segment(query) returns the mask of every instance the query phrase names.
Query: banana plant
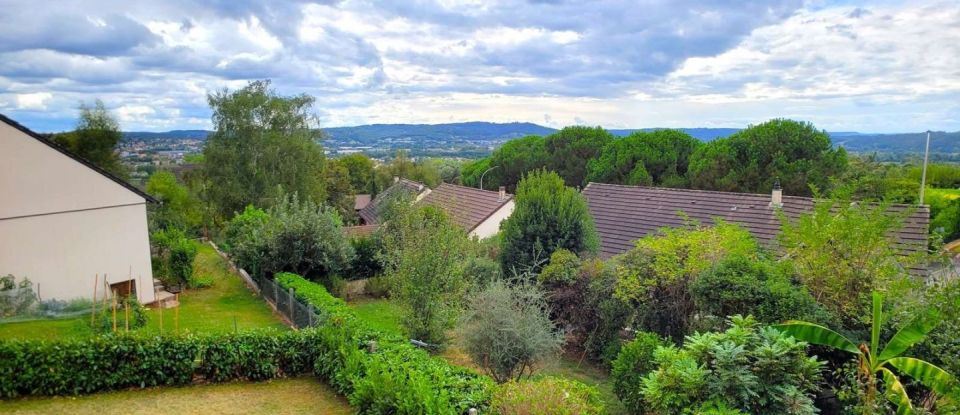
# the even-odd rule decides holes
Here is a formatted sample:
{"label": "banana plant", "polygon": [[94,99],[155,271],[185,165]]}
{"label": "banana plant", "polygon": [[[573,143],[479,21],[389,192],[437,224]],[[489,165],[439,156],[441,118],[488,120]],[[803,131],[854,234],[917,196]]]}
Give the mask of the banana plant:
{"label": "banana plant", "polygon": [[854,354],[858,362],[858,374],[866,383],[864,408],[865,414],[871,413],[876,404],[878,379],[882,379],[885,389],[887,399],[897,407],[897,414],[912,414],[914,410],[909,396],[898,375],[907,375],[939,394],[944,394],[955,386],[955,379],[948,373],[935,365],[920,359],[902,356],[905,351],[925,338],[941,321],[939,314],[933,310],[920,316],[899,330],[881,350],[880,345],[880,330],[883,316],[881,294],[873,292],[872,326],[870,343],[856,343],[834,331],[816,324],[802,321],[789,321],[776,327],[780,330],[798,339],[808,343],[826,346]]}

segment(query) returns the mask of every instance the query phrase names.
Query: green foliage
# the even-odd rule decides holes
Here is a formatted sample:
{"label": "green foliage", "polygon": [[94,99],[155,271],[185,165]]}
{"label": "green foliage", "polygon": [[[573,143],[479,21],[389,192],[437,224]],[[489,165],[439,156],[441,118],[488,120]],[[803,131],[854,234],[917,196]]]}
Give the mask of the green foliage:
{"label": "green foliage", "polygon": [[518,380],[525,374],[531,374],[537,364],[557,354],[563,343],[563,335],[550,319],[548,306],[543,294],[535,285],[521,282],[513,286],[499,279],[491,283],[483,290],[471,296],[460,329],[464,349],[479,366],[496,381],[502,383],[512,379]]}
{"label": "green foliage", "polygon": [[476,177],[475,181],[464,174],[464,184],[478,187],[481,174],[489,168],[494,168],[488,172],[483,181],[484,188],[488,190],[496,190],[500,186],[505,186],[508,192],[514,192],[522,177],[530,172],[547,166],[548,158],[545,146],[545,138],[538,136],[528,136],[508,141],[494,151],[489,158],[489,162],[485,168],[481,170],[477,165],[472,177]]}
{"label": "green foliage", "polygon": [[926,251],[904,256],[896,240],[896,232],[901,228],[905,218],[910,212],[894,213],[888,203],[870,204],[836,200],[818,202],[812,212],[803,214],[795,221],[782,217],[782,230],[778,238],[783,255],[789,258],[794,272],[815,298],[832,313],[841,318],[844,325],[851,325],[861,320],[860,310],[869,307],[871,290],[882,290],[892,294],[891,298],[899,298],[914,286],[908,270],[927,262]]}
{"label": "green foliage", "polygon": [[375,175],[374,168],[375,166],[373,160],[363,153],[353,153],[337,159],[339,163],[347,169],[349,179],[352,191],[349,193],[356,194],[376,194],[374,181]]}
{"label": "green foliage", "polygon": [[699,316],[721,318],[732,315],[754,315],[761,323],[778,323],[791,319],[802,319],[823,322],[831,321],[831,315],[821,308],[805,287],[793,285],[791,277],[783,265],[763,259],[751,259],[739,256],[733,256],[724,259],[714,267],[700,274],[693,283],[690,288]]}
{"label": "green foliage", "polygon": [[550,257],[549,263],[543,268],[538,276],[538,283],[550,286],[561,286],[573,284],[580,277],[580,268],[582,264],[581,260],[571,251],[564,249],[557,249]]}
{"label": "green foliage", "polygon": [[501,225],[501,247],[500,260],[504,273],[518,273],[529,269],[536,274],[542,266],[542,262],[560,248],[579,253],[596,253],[599,245],[599,240],[584,197],[572,188],[565,186],[563,180],[556,173],[544,171],[535,171],[526,176],[517,187],[515,210]]}
{"label": "green foliage", "polygon": [[827,132],[817,130],[812,124],[784,119],[775,119],[758,125],[753,125],[730,136],[707,143],[695,151],[690,158],[689,179],[692,187],[699,189],[756,193],[768,193],[773,186],[774,181],[779,179],[786,195],[812,196],[811,185],[819,189],[828,189],[830,177],[840,174],[846,168],[846,152],[842,148],[834,150]]}
{"label": "green foliage", "polygon": [[199,200],[189,192],[187,188],[177,182],[176,176],[168,171],[162,170],[151,175],[146,184],[146,191],[161,203],[150,205],[152,210],[150,215],[151,229],[158,230],[172,228],[182,229],[191,234],[195,234],[203,223],[203,215]]}
{"label": "green foliage", "polygon": [[[133,296],[126,296],[117,304],[116,319],[116,332],[123,332],[127,330],[136,330],[145,326],[148,320],[147,311],[145,307]],[[92,329],[98,333],[107,333],[114,332],[114,317],[112,308],[104,307],[99,313]]]}
{"label": "green foliage", "polygon": [[397,152],[395,156],[389,163],[379,166],[375,172],[376,189],[378,194],[392,185],[395,177],[404,178],[422,183],[429,187],[434,187],[440,184],[440,177],[439,172],[433,164],[412,160],[409,156],[408,152],[402,150]]}
{"label": "green foliage", "polygon": [[880,293],[875,291],[872,296],[871,335],[869,343],[865,342],[859,344],[825,327],[804,321],[791,321],[776,327],[784,333],[809,343],[825,346],[854,354],[857,364],[857,374],[859,382],[865,389],[862,395],[862,409],[864,414],[878,413],[883,406],[878,400],[878,383],[881,378],[886,390],[884,395],[897,409],[897,413],[913,413],[913,404],[897,374],[910,376],[924,386],[940,394],[949,393],[957,387],[956,379],[947,372],[933,364],[920,359],[901,356],[914,345],[923,341],[934,328],[943,320],[936,308],[917,315],[912,321],[904,326],[880,349],[881,327],[884,317],[882,309],[883,301]]}
{"label": "green foliage", "polygon": [[501,415],[597,415],[605,413],[603,404],[599,392],[596,388],[574,380],[556,377],[543,377],[534,380],[518,381],[512,381],[499,386],[495,394],[492,404],[492,410]]}
{"label": "green foliage", "polygon": [[317,330],[305,330],[297,332],[283,332],[263,331],[211,336],[151,336],[132,334],[115,334],[56,342],[11,340],[0,341],[0,397],[9,398],[27,395],[72,395],[131,388],[187,385],[195,381],[223,382],[234,380],[260,380],[300,374],[310,369],[315,355]]}
{"label": "green foliage", "polygon": [[316,330],[317,336],[313,343],[317,349],[314,372],[341,393],[347,396],[352,406],[360,413],[383,414],[463,414],[471,407],[485,410],[493,392],[492,381],[467,370],[453,366],[410,345],[405,339],[372,330],[356,317],[343,301],[331,295],[321,286],[293,274],[277,274],[275,280],[284,288],[293,288],[298,300],[313,307],[321,315],[322,321]]}
{"label": "green foliage", "polygon": [[570,126],[563,129],[546,137],[544,141],[545,149],[548,155],[547,169],[554,171],[562,177],[567,185],[573,187],[581,186],[585,184],[584,180],[587,174],[587,165],[590,160],[595,159],[606,146],[614,141],[614,136],[600,127]]}
{"label": "green foliage", "polygon": [[[460,181],[464,186],[480,188],[480,176],[489,169],[492,161],[490,157],[486,157],[465,163],[461,168],[461,174]],[[484,184],[487,189],[492,190],[492,181],[490,185]],[[493,176],[489,174],[483,178],[488,179]]]}
{"label": "green foliage", "polygon": [[55,142],[77,155],[99,167],[120,177],[126,177],[127,171],[115,150],[122,137],[118,122],[114,117],[105,107],[102,101],[97,99],[92,107],[82,103],[79,108],[80,118],[74,131],[55,135],[53,138]]}
{"label": "green foliage", "polygon": [[615,140],[604,147],[597,158],[591,159],[588,164],[588,172],[585,182],[591,182],[636,185],[653,185],[671,187],[687,187],[687,172],[691,154],[703,145],[700,141],[679,130],[659,130],[650,132],[635,132],[626,137]]}
{"label": "green foliage", "polygon": [[229,253],[237,265],[258,275],[258,268],[266,254],[266,245],[263,241],[267,235],[267,227],[271,220],[270,215],[265,211],[248,204],[243,212],[234,216],[225,226],[223,236],[223,249]]}
{"label": "green foliage", "polygon": [[644,413],[643,395],[641,393],[644,378],[652,371],[657,368],[654,359],[654,352],[660,347],[668,347],[669,343],[654,333],[639,332],[633,340],[622,347],[619,352],[616,359],[611,363],[611,373],[614,391],[619,399],[623,402],[625,407],[633,414],[640,415]]}
{"label": "green foliage", "polygon": [[355,208],[355,198],[349,171],[346,166],[338,160],[329,160],[324,167],[324,174],[327,197],[325,203],[336,211],[339,217],[348,222],[353,222],[356,215]]}
{"label": "green foliage", "polygon": [[634,306],[638,310],[637,321],[640,328],[673,338],[677,343],[692,330],[696,308],[691,292],[691,286],[702,273],[727,257],[738,256],[752,260],[759,258],[759,247],[750,234],[741,227],[718,220],[714,226],[700,227],[664,228],[656,235],[650,235],[637,241],[635,248],[620,256],[617,262],[617,279],[615,291],[616,297]]}
{"label": "green foliage", "polygon": [[323,148],[316,141],[323,136],[310,113],[315,98],[305,95],[284,97],[271,90],[269,81],[255,81],[236,91],[224,90],[208,95],[208,102],[213,112],[212,119],[215,131],[207,139],[204,149],[203,173],[211,184],[205,194],[215,211],[226,219],[249,204],[268,207],[283,200],[282,193],[298,193],[303,200],[319,203],[326,200]]}
{"label": "green foliage", "polygon": [[349,273],[350,279],[361,279],[370,278],[379,275],[382,271],[382,266],[378,259],[380,248],[379,242],[375,236],[358,236],[350,239],[350,243],[355,254],[349,268]]}
{"label": "green foliage", "polygon": [[170,285],[186,285],[190,282],[193,272],[193,263],[197,253],[197,247],[195,242],[187,237],[180,229],[171,228],[152,233],[151,237],[153,244],[156,248],[159,269],[154,270],[161,280]]}
{"label": "green foliage", "polygon": [[378,298],[387,298],[389,295],[390,287],[389,280],[383,275],[369,278],[365,284],[364,291],[367,295]]}
{"label": "green foliage", "polygon": [[750,317],[731,317],[731,326],[726,332],[697,334],[687,337],[682,348],[671,346],[658,348],[654,354],[658,368],[644,379],[641,391],[648,410],[658,414],[678,414],[717,413],[718,408],[727,408],[722,413],[730,413],[731,408],[754,414],[817,414],[812,399],[817,390],[817,383],[820,378],[821,363],[806,354],[806,343],[794,339],[773,328],[760,326]]}
{"label": "green foliage", "polygon": [[10,317],[24,314],[38,301],[32,288],[33,284],[28,278],[24,278],[18,283],[15,276],[9,274],[4,276],[0,276],[0,317]]}

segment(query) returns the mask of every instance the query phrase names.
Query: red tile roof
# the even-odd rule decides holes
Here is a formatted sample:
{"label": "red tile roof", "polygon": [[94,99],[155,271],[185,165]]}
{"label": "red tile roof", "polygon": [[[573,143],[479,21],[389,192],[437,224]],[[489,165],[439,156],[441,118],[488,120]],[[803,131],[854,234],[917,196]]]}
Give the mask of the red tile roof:
{"label": "red tile roof", "polygon": [[[656,232],[659,228],[683,226],[684,220],[677,212],[683,212],[691,219],[707,225],[718,218],[742,226],[762,243],[768,246],[774,246],[780,229],[780,221],[770,204],[771,194],[753,194],[589,183],[582,193],[586,198],[601,241],[601,255],[607,257],[622,253],[632,248],[635,240]],[[889,210],[896,212],[913,211],[897,234],[898,242],[904,250],[913,251],[926,248],[929,223],[929,208],[909,205],[892,205]],[[797,219],[801,214],[812,210],[815,200],[807,197],[783,196],[782,212],[790,219]]]}
{"label": "red tile roof", "polygon": [[371,194],[355,194],[355,210],[360,210],[370,204],[371,200]]}
{"label": "red tile roof", "polygon": [[430,190],[424,184],[410,180],[401,178],[375,197],[372,201],[359,211],[359,215],[365,224],[369,225],[379,223],[379,210],[382,204],[384,203],[395,195],[406,192],[415,197],[419,195],[423,192]]}
{"label": "red tile roof", "polygon": [[368,236],[374,233],[380,226],[376,224],[368,225],[346,226],[342,228],[343,234],[348,237],[355,237]]}
{"label": "red tile roof", "polygon": [[453,222],[461,226],[469,232],[473,230],[507,203],[513,199],[513,195],[507,194],[503,199],[498,192],[444,183],[422,198],[421,203],[438,207],[444,210]]}

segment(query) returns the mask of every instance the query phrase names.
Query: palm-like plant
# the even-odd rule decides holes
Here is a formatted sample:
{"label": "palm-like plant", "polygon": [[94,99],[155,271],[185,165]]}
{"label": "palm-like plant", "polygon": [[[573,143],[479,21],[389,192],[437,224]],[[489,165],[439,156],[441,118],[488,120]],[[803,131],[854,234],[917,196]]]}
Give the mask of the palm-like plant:
{"label": "palm-like plant", "polygon": [[880,328],[882,320],[882,296],[874,291],[873,297],[872,324],[870,344],[857,344],[834,331],[816,324],[800,321],[789,321],[776,327],[782,331],[800,340],[813,344],[823,345],[855,354],[858,360],[858,373],[865,381],[865,413],[870,414],[876,403],[878,378],[882,378],[886,391],[885,396],[896,406],[898,415],[914,413],[911,401],[904,386],[895,372],[891,368],[904,375],[908,375],[939,394],[947,393],[954,385],[954,378],[948,373],[935,365],[920,359],[902,356],[903,352],[924,339],[928,333],[940,323],[940,315],[934,311],[926,313],[900,329],[881,350],[880,345]]}

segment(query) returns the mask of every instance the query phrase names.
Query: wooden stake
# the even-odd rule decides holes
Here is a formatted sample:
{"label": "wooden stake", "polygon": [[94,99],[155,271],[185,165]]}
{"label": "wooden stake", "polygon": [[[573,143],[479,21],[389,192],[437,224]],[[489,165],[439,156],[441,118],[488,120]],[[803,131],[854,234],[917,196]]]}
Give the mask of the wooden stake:
{"label": "wooden stake", "polygon": [[113,291],[112,306],[112,318],[113,322],[112,329],[113,327],[113,332],[116,332],[117,328],[117,303],[116,298],[117,294],[115,290]]}
{"label": "wooden stake", "polygon": [[159,325],[160,333],[163,334],[163,305],[159,300],[159,290],[157,290],[156,286],[154,286],[155,298],[155,303],[157,304],[159,316]]}
{"label": "wooden stake", "polygon": [[129,332],[129,301],[124,305],[125,323],[125,332]]}
{"label": "wooden stake", "polygon": [[91,327],[93,327],[95,323],[96,308],[97,302],[97,287],[99,283],[99,274],[95,274],[95,281],[93,295],[93,300],[91,314]]}
{"label": "wooden stake", "polygon": [[179,300],[179,293],[177,293],[175,298],[177,303],[177,306],[175,310],[175,333],[179,334],[179,307],[180,309]]}
{"label": "wooden stake", "polygon": [[143,290],[142,281],[142,274],[138,274],[137,284],[136,286],[137,298],[138,302],[143,303],[143,299],[141,295],[141,291]]}

